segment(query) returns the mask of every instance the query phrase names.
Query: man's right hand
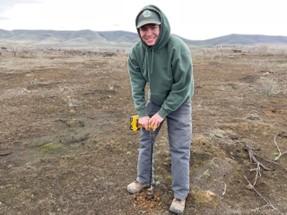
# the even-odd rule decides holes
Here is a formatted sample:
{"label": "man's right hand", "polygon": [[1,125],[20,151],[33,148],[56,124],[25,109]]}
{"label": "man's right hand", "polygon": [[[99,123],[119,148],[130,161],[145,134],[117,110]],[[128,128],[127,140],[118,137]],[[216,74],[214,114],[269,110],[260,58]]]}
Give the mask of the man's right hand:
{"label": "man's right hand", "polygon": [[149,121],[150,117],[148,116],[143,116],[145,117],[140,117],[138,122],[145,130],[149,130]]}

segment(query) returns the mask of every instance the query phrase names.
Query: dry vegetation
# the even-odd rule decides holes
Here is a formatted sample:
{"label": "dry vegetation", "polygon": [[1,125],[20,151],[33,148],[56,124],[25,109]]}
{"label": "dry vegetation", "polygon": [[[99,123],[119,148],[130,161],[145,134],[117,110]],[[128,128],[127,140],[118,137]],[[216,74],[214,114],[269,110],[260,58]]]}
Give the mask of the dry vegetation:
{"label": "dry vegetation", "polygon": [[[172,199],[169,155],[165,126],[157,140],[156,153],[156,179],[155,198],[148,200],[145,192],[134,196],[127,193],[125,189],[127,184],[134,179],[136,172],[137,144],[137,136],[131,133],[128,126],[129,114],[134,113],[130,93],[126,61],[127,55],[123,52],[85,50],[16,48],[1,46],[0,52],[0,214],[150,214],[168,214],[167,210]],[[259,46],[257,47],[192,48],[196,89],[193,101],[193,136],[191,168],[191,194],[187,200],[186,214],[287,214],[287,75],[287,49],[275,47]]]}

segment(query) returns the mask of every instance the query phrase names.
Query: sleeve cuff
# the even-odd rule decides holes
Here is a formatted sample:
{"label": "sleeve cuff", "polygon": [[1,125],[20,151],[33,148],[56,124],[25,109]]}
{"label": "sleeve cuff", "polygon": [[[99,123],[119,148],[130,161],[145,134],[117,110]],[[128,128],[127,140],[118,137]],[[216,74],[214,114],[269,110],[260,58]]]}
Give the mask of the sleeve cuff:
{"label": "sleeve cuff", "polygon": [[166,111],[162,108],[161,108],[158,113],[164,120],[168,114],[167,111]]}
{"label": "sleeve cuff", "polygon": [[139,117],[143,117],[147,115],[145,112],[145,110],[142,110],[138,111],[138,113]]}

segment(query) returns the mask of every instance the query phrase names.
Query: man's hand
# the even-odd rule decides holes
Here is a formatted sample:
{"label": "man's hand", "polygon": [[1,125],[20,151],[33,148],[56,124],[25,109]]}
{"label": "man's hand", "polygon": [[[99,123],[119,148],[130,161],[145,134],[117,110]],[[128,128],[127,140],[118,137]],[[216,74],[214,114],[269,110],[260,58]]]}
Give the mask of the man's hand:
{"label": "man's hand", "polygon": [[159,127],[161,123],[164,119],[157,113],[153,115],[149,120],[149,128],[154,131]]}
{"label": "man's hand", "polygon": [[150,117],[146,116],[142,117],[140,117],[138,122],[144,129],[149,130],[149,123]]}

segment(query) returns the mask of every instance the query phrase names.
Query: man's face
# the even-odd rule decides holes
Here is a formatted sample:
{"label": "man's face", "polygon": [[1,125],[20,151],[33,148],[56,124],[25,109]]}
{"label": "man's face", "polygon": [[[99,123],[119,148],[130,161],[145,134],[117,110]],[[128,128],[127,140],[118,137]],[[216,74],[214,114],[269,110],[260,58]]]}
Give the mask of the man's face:
{"label": "man's face", "polygon": [[151,46],[155,45],[160,33],[160,29],[159,25],[153,24],[148,24],[139,28],[139,31],[141,39],[149,46]]}

